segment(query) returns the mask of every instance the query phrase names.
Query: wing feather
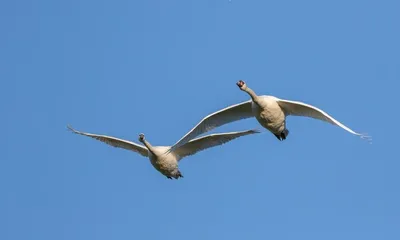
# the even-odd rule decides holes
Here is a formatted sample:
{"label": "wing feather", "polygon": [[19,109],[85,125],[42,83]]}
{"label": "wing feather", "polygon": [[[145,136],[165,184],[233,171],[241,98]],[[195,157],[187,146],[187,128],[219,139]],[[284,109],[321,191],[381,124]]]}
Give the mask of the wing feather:
{"label": "wing feather", "polygon": [[249,130],[237,132],[230,132],[226,133],[212,134],[191,140],[175,150],[174,152],[182,157],[182,158],[191,155],[209,148],[224,144],[237,138],[240,137],[253,134],[260,133],[260,130],[252,129],[254,130]]}
{"label": "wing feather", "polygon": [[279,99],[277,97],[277,101],[280,106],[284,111],[286,115],[301,116],[303,116],[321,120],[327,122],[331,124],[336,125],[353,134],[362,137],[360,138],[371,140],[371,137],[365,134],[359,133],[354,131],[337,120],[335,119],[327,113],[320,109],[316,107],[302,102],[294,101]]}
{"label": "wing feather", "polygon": [[177,142],[173,145],[169,151],[172,151],[177,149],[188,142],[192,139],[206,132],[210,131],[215,128],[229,123],[243,119],[249,118],[254,116],[252,112],[251,105],[251,100],[249,100],[244,102],[233,105],[215,112],[209,115],[204,118],[193,128]]}
{"label": "wing feather", "polygon": [[139,153],[140,154],[145,157],[149,156],[148,155],[148,150],[144,146],[125,140],[109,136],[104,135],[100,135],[82,132],[78,131],[69,126],[66,127],[73,132],[73,133],[85,136],[90,137],[103,142],[114,147],[121,148]]}

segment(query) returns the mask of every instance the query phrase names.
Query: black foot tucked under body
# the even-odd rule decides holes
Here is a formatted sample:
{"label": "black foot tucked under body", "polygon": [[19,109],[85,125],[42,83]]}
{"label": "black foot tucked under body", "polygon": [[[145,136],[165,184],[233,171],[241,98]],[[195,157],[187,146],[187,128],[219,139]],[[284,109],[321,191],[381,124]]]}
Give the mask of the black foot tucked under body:
{"label": "black foot tucked under body", "polygon": [[278,140],[282,141],[286,139],[286,135],[285,132],[281,132],[280,134],[274,134],[278,139]]}
{"label": "black foot tucked under body", "polygon": [[183,176],[179,170],[177,172],[171,176],[167,176],[168,179],[172,179],[175,178],[176,179],[183,178]]}

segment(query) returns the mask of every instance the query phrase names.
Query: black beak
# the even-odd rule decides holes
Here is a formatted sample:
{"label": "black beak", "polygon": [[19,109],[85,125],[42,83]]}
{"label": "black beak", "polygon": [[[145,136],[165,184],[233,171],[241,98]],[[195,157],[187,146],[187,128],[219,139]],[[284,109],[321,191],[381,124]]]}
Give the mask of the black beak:
{"label": "black beak", "polygon": [[243,81],[239,81],[236,83],[239,88],[241,88],[244,84],[244,82]]}

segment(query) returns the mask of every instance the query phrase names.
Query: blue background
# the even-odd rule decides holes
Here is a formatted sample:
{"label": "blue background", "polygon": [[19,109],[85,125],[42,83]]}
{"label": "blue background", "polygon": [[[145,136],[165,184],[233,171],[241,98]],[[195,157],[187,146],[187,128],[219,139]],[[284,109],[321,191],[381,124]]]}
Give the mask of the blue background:
{"label": "blue background", "polygon": [[[17,0],[0,2],[0,100],[2,132],[0,158],[0,239],[165,239],[335,239],[400,239],[400,211],[398,139],[398,96],[400,73],[400,1],[359,0],[317,1],[206,0],[202,1],[126,1],[83,1]],[[369,133],[374,139],[371,145],[339,128],[316,120],[297,117],[288,118],[289,138],[281,143],[268,132],[239,139],[184,159],[179,165],[185,178],[176,181],[168,180],[154,169],[145,157],[66,131],[66,125],[70,124],[78,130],[115,136],[137,142],[138,133],[143,132],[153,145],[169,145],[174,143],[206,115],[223,107],[249,99],[234,83],[242,78],[258,93],[307,102],[321,108],[356,131]],[[212,132],[241,130],[260,127],[254,118],[224,126]]]}

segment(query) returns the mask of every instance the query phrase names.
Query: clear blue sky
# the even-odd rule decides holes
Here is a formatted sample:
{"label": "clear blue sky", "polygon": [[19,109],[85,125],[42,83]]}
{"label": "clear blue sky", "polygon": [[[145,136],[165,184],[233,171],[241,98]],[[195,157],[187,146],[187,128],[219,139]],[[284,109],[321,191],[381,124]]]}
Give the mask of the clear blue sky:
{"label": "clear blue sky", "polygon": [[[0,240],[107,239],[233,239],[302,239],[307,240],[368,239],[400,239],[400,208],[398,143],[400,59],[400,1],[341,0],[337,1],[254,1],[248,0],[188,1],[120,1],[83,1],[18,0],[0,2],[0,99],[2,132],[0,158]],[[206,115],[225,106],[249,99],[235,84],[238,79],[243,79],[258,93],[307,102],[323,109],[356,131],[367,132],[374,138],[371,145],[339,128],[316,120],[292,117],[288,119],[289,137],[282,143],[268,132],[240,139],[184,159],[179,165],[185,178],[176,181],[168,180],[154,169],[145,157],[66,131],[66,125],[70,124],[78,130],[110,135],[135,141],[141,131],[153,145],[171,145]],[[259,126],[255,119],[250,119],[221,127],[212,132],[250,129]]]}

